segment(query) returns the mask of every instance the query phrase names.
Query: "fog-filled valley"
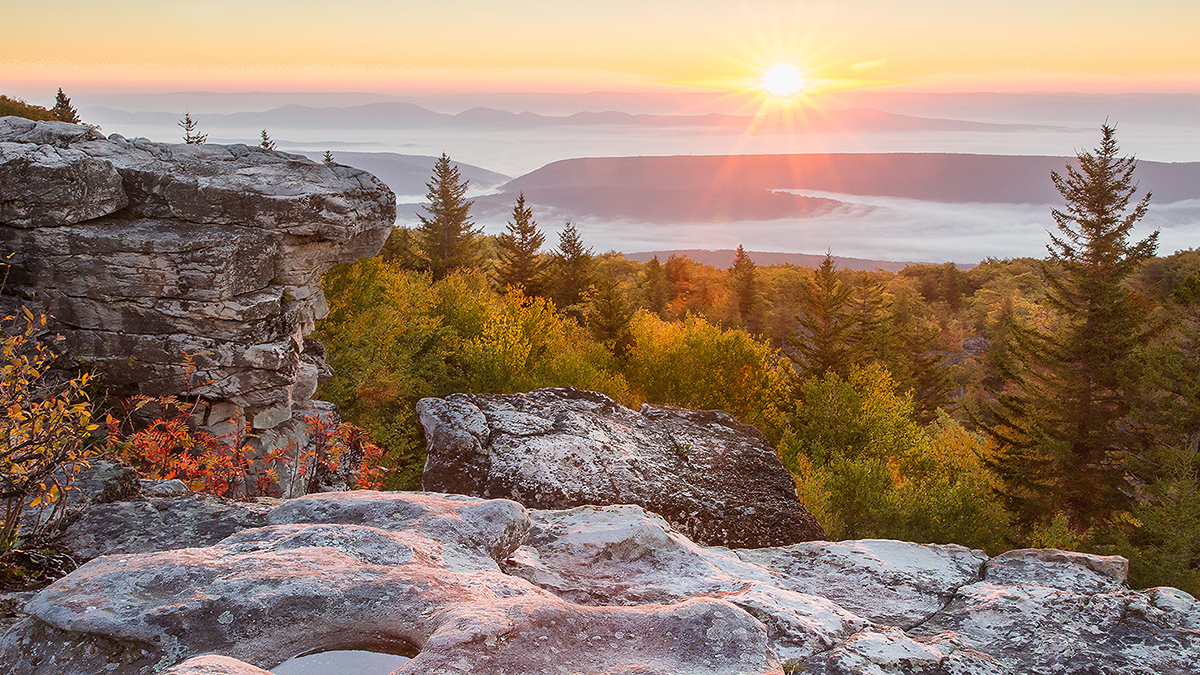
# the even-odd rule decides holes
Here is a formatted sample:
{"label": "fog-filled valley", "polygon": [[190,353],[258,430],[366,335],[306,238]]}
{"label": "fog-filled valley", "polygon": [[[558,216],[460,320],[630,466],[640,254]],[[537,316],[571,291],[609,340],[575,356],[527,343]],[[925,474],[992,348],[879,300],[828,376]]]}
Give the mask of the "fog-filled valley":
{"label": "fog-filled valley", "polygon": [[[1156,197],[1139,233],[1160,229],[1163,251],[1190,248],[1200,217],[1200,97],[1190,95],[1010,94],[913,94],[869,92],[842,94],[819,109],[755,111],[739,99],[703,94],[491,94],[408,97],[367,94],[186,94],[80,96],[81,114],[107,131],[165,141],[175,139],[183,109],[191,112],[212,142],[256,144],[259,130],[267,129],[279,148],[318,159],[329,150],[338,162],[373,171],[397,193],[400,225],[417,223],[433,158],[447,152],[470,182],[474,219],[489,235],[503,231],[515,194],[524,191],[541,225],[553,233],[570,220],[597,250],[735,249],[837,255],[878,260],[974,263],[987,257],[1042,256],[1051,205],[1059,203],[1048,173],[1063,169],[1076,149],[1089,147],[1104,119],[1118,124],[1123,148],[1142,159],[1138,178]],[[721,159],[744,155],[806,155],[802,158]]]}

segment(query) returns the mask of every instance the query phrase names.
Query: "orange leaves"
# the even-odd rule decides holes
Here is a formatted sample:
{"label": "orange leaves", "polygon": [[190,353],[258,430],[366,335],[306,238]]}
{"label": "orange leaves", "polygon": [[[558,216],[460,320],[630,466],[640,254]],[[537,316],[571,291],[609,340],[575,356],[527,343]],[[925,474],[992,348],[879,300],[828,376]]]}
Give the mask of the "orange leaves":
{"label": "orange leaves", "polygon": [[152,399],[137,396],[130,400],[129,412],[150,404],[156,405],[161,414],[151,422],[127,433],[122,432],[123,422],[108,416],[109,447],[116,455],[133,466],[142,477],[152,479],[180,479],[192,490],[230,498],[248,498],[258,495],[286,493],[291,485],[281,485],[281,468],[288,467],[284,481],[309,482],[314,472],[337,472],[345,460],[360,463],[362,468],[356,472],[359,487],[379,487],[385,469],[375,466],[383,451],[368,441],[363,430],[348,424],[329,424],[317,417],[306,417],[310,441],[301,449],[294,440],[284,447],[259,448],[243,439],[220,437],[194,425],[191,406],[173,395]]}
{"label": "orange leaves", "polygon": [[0,499],[5,505],[3,524],[0,528],[0,552],[14,545],[22,507],[29,498],[34,508],[52,506],[51,519],[65,510],[66,492],[78,471],[97,452],[90,434],[99,428],[92,421],[92,408],[85,390],[89,383],[88,375],[67,379],[50,375],[54,355],[46,344],[39,340],[45,330],[47,318],[23,306],[17,316],[5,316],[0,322],[0,409],[5,413],[0,419]]}

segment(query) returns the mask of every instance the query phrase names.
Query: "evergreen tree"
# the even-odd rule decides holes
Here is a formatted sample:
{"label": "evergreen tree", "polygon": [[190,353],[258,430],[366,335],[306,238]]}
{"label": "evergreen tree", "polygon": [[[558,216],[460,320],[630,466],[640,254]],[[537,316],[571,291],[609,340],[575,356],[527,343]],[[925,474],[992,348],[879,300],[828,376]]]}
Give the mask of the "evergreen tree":
{"label": "evergreen tree", "polygon": [[324,164],[330,164],[334,163],[334,157],[330,151],[326,150],[324,153],[322,160]]}
{"label": "evergreen tree", "polygon": [[671,293],[671,286],[666,274],[666,269],[655,256],[643,266],[642,295],[646,308],[661,318],[666,320],[666,311]]}
{"label": "evergreen tree", "polygon": [[61,88],[59,88],[56,97],[56,101],[51,111],[57,121],[78,124],[80,120],[75,109],[72,107],[70,98],[66,97]]}
{"label": "evergreen tree", "polygon": [[1002,444],[1002,452],[996,465],[1006,483],[1006,496],[1024,523],[1046,520],[1058,510],[1064,511],[1073,530],[1081,533],[1130,507],[1133,491],[1126,478],[1140,468],[1137,461],[1148,443],[1141,426],[1130,414],[1143,396],[1144,365],[1139,351],[1159,330],[1148,301],[1133,294],[1123,283],[1137,267],[1155,254],[1158,233],[1132,244],[1128,235],[1147,210],[1150,194],[1135,202],[1134,157],[1119,157],[1114,127],[1104,124],[1101,146],[1078,155],[1079,169],[1068,165],[1066,177],[1054,172],[1051,177],[1067,206],[1052,211],[1058,233],[1051,233],[1050,262],[1042,264],[1047,293],[1045,303],[1058,315],[1058,326],[1050,330],[1011,325],[1002,375],[1009,385],[988,409],[983,428]]}
{"label": "evergreen tree", "polygon": [[470,201],[465,198],[469,182],[461,178],[457,167],[444,152],[436,162],[431,180],[427,182],[429,206],[424,207],[429,215],[420,217],[420,224],[417,229],[417,236],[423,256],[435,280],[443,279],[456,269],[472,267],[478,263],[479,255],[477,238],[481,230],[475,227],[470,218]]}
{"label": "evergreen tree", "polygon": [[592,284],[593,251],[585,246],[576,228],[568,221],[559,235],[559,247],[554,256],[556,274],[553,285],[553,298],[557,306],[566,313],[578,316],[580,312],[578,308],[586,291]]}
{"label": "evergreen tree", "polygon": [[380,257],[387,263],[406,270],[418,270],[426,267],[425,261],[421,258],[417,239],[413,230],[407,227],[394,227],[380,252]]}
{"label": "evergreen tree", "polygon": [[275,150],[276,146],[275,142],[270,137],[265,127],[261,132],[261,138],[260,147],[266,150]]}
{"label": "evergreen tree", "polygon": [[755,264],[744,250],[743,246],[739,244],[730,271],[730,288],[741,324],[754,331],[760,328],[761,289],[757,276],[757,269]]}
{"label": "evergreen tree", "polygon": [[199,145],[206,143],[208,135],[197,133],[197,121],[190,118],[190,111],[187,111],[183,120],[178,121],[178,126],[184,130],[184,134],[183,139],[186,144]]}
{"label": "evergreen tree", "polygon": [[844,377],[853,363],[850,340],[853,323],[850,313],[851,288],[839,278],[831,254],[827,254],[810,281],[806,281],[801,289],[804,302],[804,311],[796,317],[801,330],[789,340],[795,351],[795,359],[803,377],[821,376],[830,371]]}
{"label": "evergreen tree", "polygon": [[544,236],[538,229],[537,224],[533,219],[532,209],[526,206],[524,195],[520,193],[513,208],[512,219],[507,225],[506,231],[498,236],[499,254],[499,265],[496,275],[496,281],[502,291],[509,286],[518,286],[523,288],[527,296],[542,296],[545,292],[544,268],[545,263],[538,253],[545,240]]}
{"label": "evergreen tree", "polygon": [[634,343],[630,327],[634,311],[614,279],[602,277],[586,292],[586,324],[594,339],[602,343],[617,357],[625,357]]}

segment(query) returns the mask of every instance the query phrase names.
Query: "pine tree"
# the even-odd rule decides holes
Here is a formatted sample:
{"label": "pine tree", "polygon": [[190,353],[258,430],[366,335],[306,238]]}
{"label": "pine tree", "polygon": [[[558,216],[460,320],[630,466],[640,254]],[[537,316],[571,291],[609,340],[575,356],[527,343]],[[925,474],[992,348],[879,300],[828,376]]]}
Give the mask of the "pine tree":
{"label": "pine tree", "polygon": [[1058,233],[1051,233],[1050,260],[1042,265],[1047,289],[1046,303],[1060,319],[1055,330],[1010,325],[1003,377],[1009,384],[985,413],[983,428],[1003,446],[998,465],[1011,506],[1026,523],[1046,520],[1058,510],[1064,511],[1073,530],[1081,533],[1130,507],[1132,491],[1126,477],[1139,470],[1138,461],[1147,443],[1140,424],[1130,414],[1144,394],[1141,349],[1160,329],[1148,300],[1135,296],[1123,283],[1137,267],[1156,253],[1158,232],[1134,244],[1128,240],[1133,227],[1147,212],[1150,194],[1133,203],[1135,158],[1119,156],[1114,127],[1104,124],[1102,144],[1093,151],[1078,154],[1078,169],[1068,165],[1066,177],[1054,172],[1051,177],[1067,206],[1052,211]]}
{"label": "pine tree", "polygon": [[730,288],[741,324],[753,330],[757,330],[760,326],[761,289],[757,277],[757,269],[755,264],[744,250],[743,246],[739,244],[730,271]]}
{"label": "pine tree", "polygon": [[436,162],[431,180],[426,183],[429,205],[424,207],[429,215],[420,217],[417,235],[423,255],[435,280],[443,279],[456,269],[472,267],[478,264],[479,256],[477,237],[481,230],[475,227],[470,218],[471,203],[465,197],[469,182],[462,179],[456,166],[444,152]]}
{"label": "pine tree", "polygon": [[76,124],[81,123],[76,110],[72,107],[70,98],[66,97],[61,88],[59,88],[56,96],[56,100],[55,104],[51,110],[56,120],[64,122]]}
{"label": "pine tree", "polygon": [[555,269],[555,277],[553,283],[553,298],[557,306],[569,315],[580,315],[579,306],[583,299],[584,294],[593,282],[592,275],[593,251],[585,246],[577,230],[572,223],[568,222],[559,234],[559,249],[554,253]]}
{"label": "pine tree", "polygon": [[533,219],[532,209],[526,206],[524,195],[520,193],[513,208],[512,219],[507,225],[506,231],[498,236],[499,254],[499,265],[496,275],[496,281],[501,290],[511,286],[521,286],[527,296],[540,296],[545,293],[544,262],[538,252],[546,239],[538,229],[537,224]]}
{"label": "pine tree", "polygon": [[264,128],[261,132],[261,137],[260,148],[267,150],[276,150],[276,143],[270,138],[266,129]]}
{"label": "pine tree", "polygon": [[643,266],[642,295],[646,308],[661,318],[666,319],[666,310],[671,297],[671,285],[667,277],[665,268],[660,262],[656,255]]}
{"label": "pine tree", "polygon": [[330,151],[326,150],[324,153],[322,160],[324,164],[328,165],[334,163],[334,157]]}
{"label": "pine tree", "polygon": [[197,133],[197,121],[190,118],[190,111],[187,111],[183,120],[178,121],[178,126],[182,128],[185,132],[183,138],[185,144],[201,145],[206,142],[208,135]]}

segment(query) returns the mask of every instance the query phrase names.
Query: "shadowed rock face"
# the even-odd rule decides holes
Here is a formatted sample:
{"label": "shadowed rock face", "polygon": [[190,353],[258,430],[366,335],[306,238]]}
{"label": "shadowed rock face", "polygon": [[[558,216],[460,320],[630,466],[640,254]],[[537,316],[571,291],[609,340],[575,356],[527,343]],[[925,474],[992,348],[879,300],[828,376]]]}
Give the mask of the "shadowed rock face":
{"label": "shadowed rock face", "polygon": [[646,405],[637,413],[600,394],[569,388],[555,388],[514,395],[452,395],[444,399],[422,399],[416,407],[427,439],[427,460],[423,476],[424,489],[496,498],[510,498],[532,508],[559,509],[583,505],[636,504],[659,514],[693,540],[702,544],[741,547],[775,546],[825,537],[822,527],[796,498],[794,482],[763,435],[726,413]]}
{"label": "shadowed rock face", "polygon": [[[348,648],[412,655],[398,675],[520,675],[561,672],[582,675],[782,675],[785,662],[805,673],[1005,675],[1080,673],[1193,674],[1200,659],[1200,602],[1170,588],[1127,590],[1120,559],[1049,550],[1014,551],[994,558],[955,545],[920,545],[894,541],[806,542],[783,547],[735,550],[696,545],[657,516],[632,505],[529,511],[511,501],[425,493],[348,492],[314,495],[282,503],[257,522],[210,546],[134,554],[116,550],[81,567],[28,601],[28,613],[0,641],[0,662],[11,675],[152,675],[259,675],[296,654]],[[191,505],[179,498],[181,516]],[[155,504],[170,512],[169,499]]]}
{"label": "shadowed rock face", "polygon": [[26,304],[51,314],[72,358],[98,365],[110,387],[154,396],[186,390],[182,351],[192,355],[198,369],[192,394],[237,405],[249,426],[266,430],[290,419],[292,407],[307,402],[327,368],[319,356],[304,350],[303,338],[327,310],[318,275],[333,265],[377,253],[395,220],[394,194],[370,174],[346,166],[318,164],[299,156],[239,145],[175,145],[104,135],[86,126],[0,117],[0,249],[13,255],[4,294],[7,305]]}

